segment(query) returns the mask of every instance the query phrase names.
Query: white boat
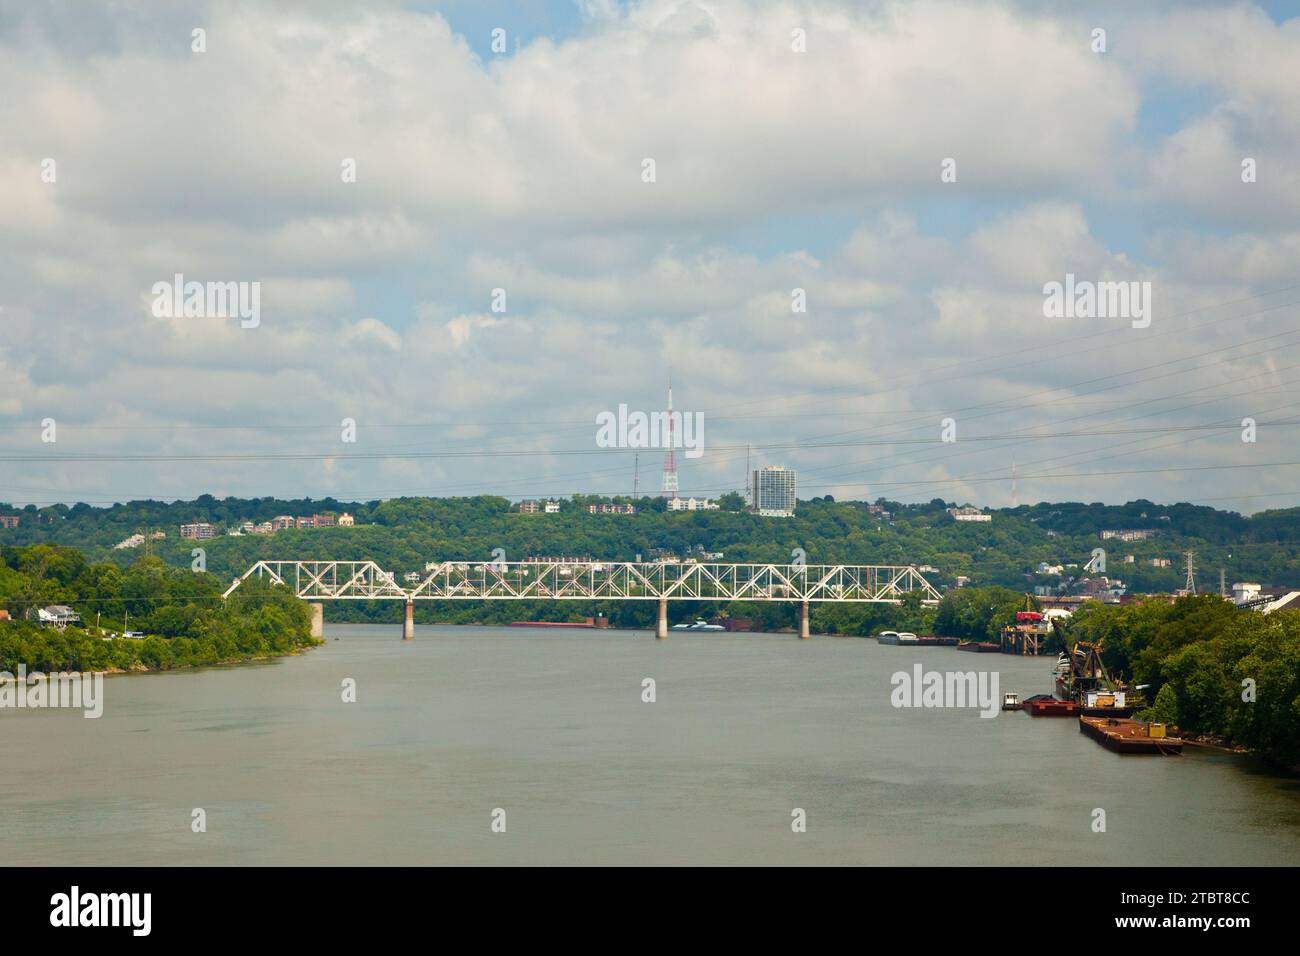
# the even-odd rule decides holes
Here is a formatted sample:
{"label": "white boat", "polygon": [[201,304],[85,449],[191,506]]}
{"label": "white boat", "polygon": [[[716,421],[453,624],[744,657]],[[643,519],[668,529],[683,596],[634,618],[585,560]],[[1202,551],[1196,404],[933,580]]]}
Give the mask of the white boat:
{"label": "white boat", "polygon": [[898,642],[900,645],[905,644],[918,644],[918,638],[916,634],[911,632],[900,632],[898,635]]}
{"label": "white boat", "polygon": [[671,630],[682,631],[723,631],[726,629],[722,625],[710,624],[702,620],[698,619],[690,624],[681,624],[673,625]]}
{"label": "white boat", "polygon": [[1013,711],[1021,709],[1021,702],[1018,694],[1012,693],[1004,693],[1001,709],[1005,711]]}
{"label": "white boat", "polygon": [[888,630],[880,632],[877,636],[877,640],[879,644],[890,645],[896,645],[900,643],[900,637],[899,632]]}

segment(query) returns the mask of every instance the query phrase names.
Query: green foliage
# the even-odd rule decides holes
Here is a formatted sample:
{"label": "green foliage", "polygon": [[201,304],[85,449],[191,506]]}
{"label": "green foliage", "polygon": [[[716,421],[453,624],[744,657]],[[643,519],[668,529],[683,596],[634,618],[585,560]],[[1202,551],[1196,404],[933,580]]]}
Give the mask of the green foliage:
{"label": "green foliage", "polygon": [[1273,762],[1290,767],[1300,766],[1300,611],[1277,611],[1269,614],[1239,609],[1215,595],[1181,597],[1173,602],[1150,600],[1125,606],[1089,604],[1073,617],[1067,634],[1071,640],[1103,641],[1103,658],[1111,672],[1157,688],[1154,705],[1142,716],[1177,725],[1183,732],[1226,736],[1255,750]]}
{"label": "green foliage", "polygon": [[[14,674],[21,663],[31,670],[165,669],[289,653],[312,644],[309,609],[286,589],[255,580],[246,581],[228,603],[221,600],[222,582],[213,576],[169,567],[156,557],[143,557],[124,570],[112,565],[89,565],[78,552],[57,546],[37,545],[25,548],[4,548],[0,553],[0,603],[15,620],[0,623],[0,669]],[[41,627],[25,618],[34,608],[54,603],[69,605],[82,616],[82,624],[62,631]],[[104,638],[125,628],[146,633],[146,639]]]}
{"label": "green foliage", "polygon": [[1026,598],[1024,593],[1001,587],[965,588],[949,592],[940,603],[934,624],[936,633],[979,641],[997,641],[1003,627],[1014,622],[1018,611],[1039,609],[1037,602]]}
{"label": "green foliage", "polygon": [[[793,519],[764,518],[744,513],[739,494],[720,496],[721,511],[667,512],[662,497],[618,498],[583,496],[564,502],[559,514],[520,515],[504,497],[404,498],[365,502],[200,497],[190,502],[138,501],[102,509],[83,504],[22,509],[19,527],[0,530],[0,541],[15,545],[64,544],[81,548],[86,558],[67,556],[56,561],[104,561],[125,570],[135,562],[140,550],[114,550],[113,544],[152,527],[168,535],[151,546],[169,566],[189,567],[192,542],[178,539],[179,524],[206,520],[226,529],[284,514],[295,516],[347,511],[355,515],[357,526],[282,531],[272,535],[220,536],[204,543],[209,570],[226,581],[262,558],[367,558],[394,572],[418,571],[430,560],[486,560],[500,547],[512,561],[534,555],[584,554],[611,560],[630,560],[657,547],[684,554],[694,545],[725,553],[727,560],[787,562],[794,547],[803,548],[810,563],[929,564],[941,570],[926,576],[937,586],[953,584],[957,575],[968,576],[972,585],[1030,590],[1034,584],[1058,584],[1061,577],[1036,573],[1038,563],[1082,565],[1099,544],[1108,548],[1109,574],[1121,576],[1132,591],[1173,591],[1183,582],[1177,556],[1186,548],[1196,549],[1201,568],[1229,567],[1234,579],[1300,584],[1300,509],[1266,512],[1250,517],[1187,504],[1164,506],[1141,500],[1122,505],[1059,503],[995,510],[990,524],[953,522],[944,510],[952,503],[937,499],[919,505],[877,500],[893,516],[885,521],[868,512],[865,501],[802,500]],[[1103,542],[1098,535],[1105,529],[1155,530],[1154,538],[1131,543]],[[636,503],[636,515],[588,514],[586,504],[613,500]],[[49,566],[45,578],[66,576],[68,568]],[[1173,559],[1170,568],[1153,567],[1150,558]],[[1065,570],[1066,577],[1083,574],[1077,567]]]}
{"label": "green foliage", "polygon": [[1157,694],[1153,706],[1147,709],[1138,715],[1142,720],[1167,724],[1178,724],[1178,706],[1177,695],[1172,684],[1165,684]]}

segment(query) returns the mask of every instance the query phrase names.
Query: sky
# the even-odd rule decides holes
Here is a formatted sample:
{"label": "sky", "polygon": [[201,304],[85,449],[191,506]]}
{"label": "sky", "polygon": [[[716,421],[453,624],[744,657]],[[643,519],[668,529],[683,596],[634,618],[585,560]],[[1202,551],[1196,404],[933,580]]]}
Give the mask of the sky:
{"label": "sky", "polygon": [[[676,408],[704,423],[699,457],[678,453],[681,492],[706,497],[742,488],[747,464],[796,468],[801,496],[1008,505],[1041,501],[1190,501],[1245,512],[1300,504],[1300,13],[1295,4],[879,2],[680,0],[550,2],[0,4],[0,501],[18,505],[226,495],[370,499],[409,495],[499,494],[513,498],[660,491],[662,448],[601,447],[602,413],[662,410],[670,378]],[[257,290],[258,313],[183,314],[157,289],[175,278]],[[1147,305],[1051,314],[1046,288],[1075,283],[1122,283]]]}

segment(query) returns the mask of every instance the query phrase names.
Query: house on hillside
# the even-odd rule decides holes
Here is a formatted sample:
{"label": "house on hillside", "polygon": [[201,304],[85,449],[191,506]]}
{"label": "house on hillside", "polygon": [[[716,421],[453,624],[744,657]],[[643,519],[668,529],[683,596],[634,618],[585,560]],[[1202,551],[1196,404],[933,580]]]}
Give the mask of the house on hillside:
{"label": "house on hillside", "polygon": [[81,619],[79,615],[69,607],[64,605],[52,605],[38,609],[37,618],[40,624],[61,629],[70,624],[80,623]]}

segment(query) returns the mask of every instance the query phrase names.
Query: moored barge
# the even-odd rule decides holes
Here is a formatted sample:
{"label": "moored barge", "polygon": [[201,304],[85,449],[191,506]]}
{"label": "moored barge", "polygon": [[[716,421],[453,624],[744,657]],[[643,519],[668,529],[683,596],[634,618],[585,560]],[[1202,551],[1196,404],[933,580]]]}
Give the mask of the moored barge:
{"label": "moored barge", "polygon": [[1025,699],[1021,703],[1021,709],[1033,716],[1076,716],[1079,712],[1080,706],[1077,702],[1070,700],[1064,700],[1048,695],[1035,695]]}
{"label": "moored barge", "polygon": [[1149,723],[1127,718],[1080,716],[1079,721],[1080,731],[1090,736],[1111,751],[1122,754],[1180,755],[1184,742],[1178,738],[1165,736],[1165,725],[1157,723]]}
{"label": "moored barge", "polygon": [[997,653],[1001,651],[1000,645],[996,643],[986,642],[965,641],[957,644],[957,650],[964,651],[982,653]]}

